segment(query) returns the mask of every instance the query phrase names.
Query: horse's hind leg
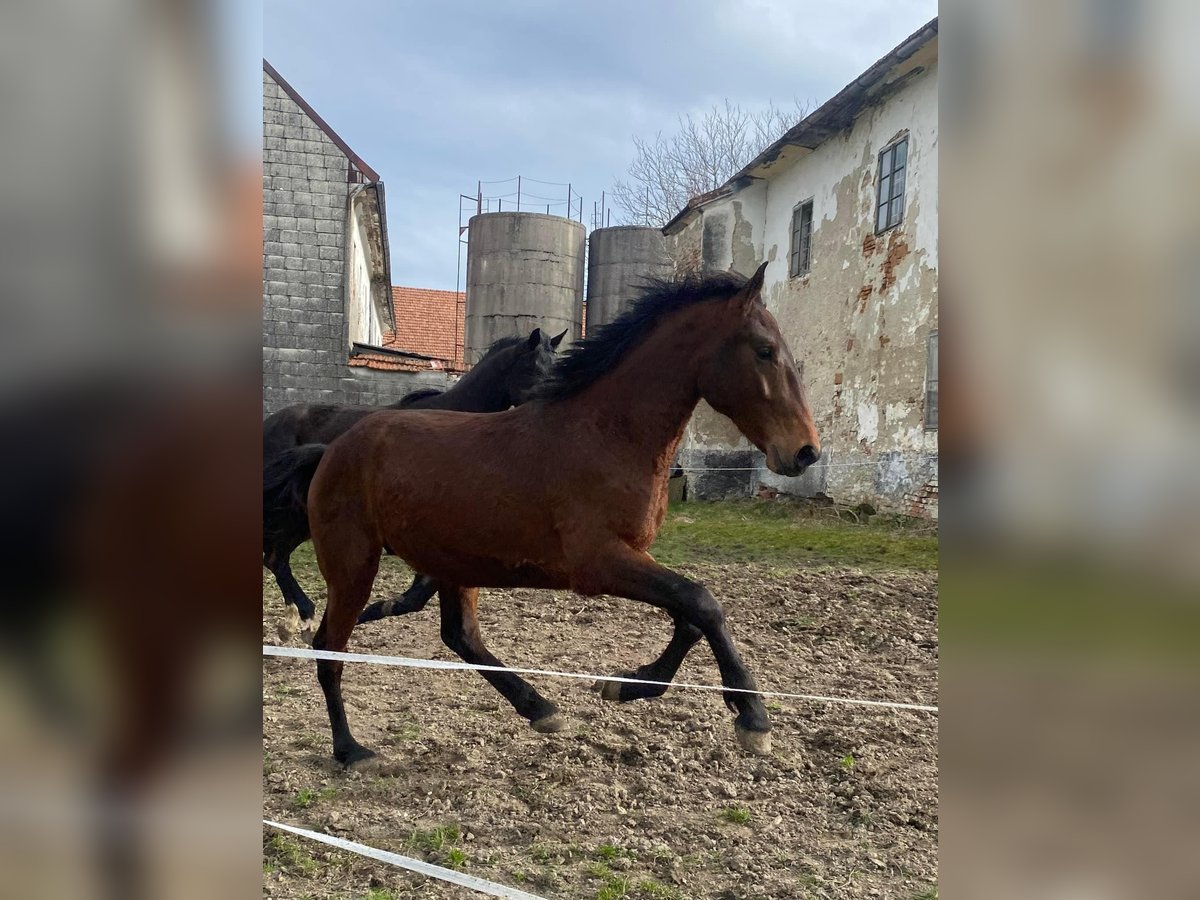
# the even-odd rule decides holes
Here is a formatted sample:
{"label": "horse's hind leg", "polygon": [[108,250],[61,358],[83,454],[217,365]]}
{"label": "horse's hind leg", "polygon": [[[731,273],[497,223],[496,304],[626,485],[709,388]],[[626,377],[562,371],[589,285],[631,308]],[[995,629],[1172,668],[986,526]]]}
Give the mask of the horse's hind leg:
{"label": "horse's hind leg", "polygon": [[[345,649],[359,613],[366,604],[378,569],[381,549],[364,540],[353,546],[321,547],[319,551],[329,590],[325,612],[313,640],[313,649],[341,651]],[[344,665],[341,661],[319,660],[317,664],[317,676],[324,694],[332,731],[334,756],[337,761],[347,766],[375,755],[372,751],[358,743],[351,733],[345,712],[340,682]]]}
{"label": "horse's hind leg", "polygon": [[287,617],[279,629],[281,639],[287,640],[296,634],[302,632],[311,636],[315,626],[315,604],[305,593],[293,574],[290,564],[290,556],[302,541],[293,542],[285,539],[275,542],[264,554],[264,565],[272,572],[283,596],[287,611]]}
{"label": "horse's hind leg", "polygon": [[[503,666],[502,662],[490,653],[482,641],[477,618],[478,589],[440,585],[439,590],[441,617],[441,633],[444,643],[467,663],[491,666]],[[479,673],[502,694],[521,716],[527,719],[535,730],[544,733],[557,732],[567,724],[554,704],[543,697],[530,685],[514,673],[486,671]]]}
{"label": "horse's hind leg", "polygon": [[[701,631],[682,618],[676,617],[674,621],[674,630],[670,642],[659,657],[631,672],[616,673],[618,677],[643,679],[651,681],[668,682],[673,680],[688,652],[703,636]],[[595,686],[604,700],[624,702],[639,699],[655,698],[664,695],[668,689],[666,685],[647,685],[610,681],[599,681]]]}
{"label": "horse's hind leg", "polygon": [[370,603],[357,619],[359,624],[393,616],[422,611],[437,590],[436,582],[427,576],[417,574],[408,589],[399,597]]}

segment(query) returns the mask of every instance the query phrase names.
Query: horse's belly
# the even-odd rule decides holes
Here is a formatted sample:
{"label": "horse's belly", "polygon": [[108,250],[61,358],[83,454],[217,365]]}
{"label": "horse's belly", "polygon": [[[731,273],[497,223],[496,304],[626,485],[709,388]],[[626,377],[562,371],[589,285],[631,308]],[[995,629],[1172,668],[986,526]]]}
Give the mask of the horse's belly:
{"label": "horse's belly", "polygon": [[462,551],[457,552],[429,546],[413,546],[396,552],[414,569],[433,578],[466,587],[518,587],[567,588],[569,581],[560,566],[532,560],[504,559]]}

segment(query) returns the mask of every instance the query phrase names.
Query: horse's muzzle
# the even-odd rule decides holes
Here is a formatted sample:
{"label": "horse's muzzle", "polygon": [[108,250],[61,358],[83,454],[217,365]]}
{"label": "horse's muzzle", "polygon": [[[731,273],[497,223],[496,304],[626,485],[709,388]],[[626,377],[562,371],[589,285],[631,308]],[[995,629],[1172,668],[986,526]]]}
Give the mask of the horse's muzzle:
{"label": "horse's muzzle", "polygon": [[820,451],[812,445],[805,445],[788,460],[773,447],[767,455],[767,467],[776,474],[787,477],[795,477],[800,475],[819,459]]}

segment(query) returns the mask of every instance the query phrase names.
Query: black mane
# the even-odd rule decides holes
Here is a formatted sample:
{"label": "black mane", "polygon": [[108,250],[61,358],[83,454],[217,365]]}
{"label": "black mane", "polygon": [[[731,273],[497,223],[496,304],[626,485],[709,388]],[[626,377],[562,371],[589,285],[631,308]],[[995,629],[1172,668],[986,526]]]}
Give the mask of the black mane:
{"label": "black mane", "polygon": [[572,345],[557,361],[551,375],[538,391],[538,398],[552,401],[566,399],[580,392],[614,368],[624,356],[646,336],[664,316],[697,303],[712,300],[727,300],[747,285],[748,279],[736,272],[692,274],[676,280],[647,279],[639,296],[627,310],[615,320],[601,327],[594,335]]}
{"label": "black mane", "polygon": [[523,342],[528,339],[528,336],[506,336],[498,339],[489,347],[480,361],[495,352],[515,345]]}

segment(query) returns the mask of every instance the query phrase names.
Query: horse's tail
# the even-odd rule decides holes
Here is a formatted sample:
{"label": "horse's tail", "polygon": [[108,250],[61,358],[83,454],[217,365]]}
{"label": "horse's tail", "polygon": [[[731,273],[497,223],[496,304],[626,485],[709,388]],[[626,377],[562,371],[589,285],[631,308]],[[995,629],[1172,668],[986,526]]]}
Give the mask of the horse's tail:
{"label": "horse's tail", "polygon": [[327,448],[325,444],[304,444],[281,452],[264,463],[263,490],[264,538],[269,540],[272,535],[280,536],[300,529],[307,536],[307,492],[317,468]]}

